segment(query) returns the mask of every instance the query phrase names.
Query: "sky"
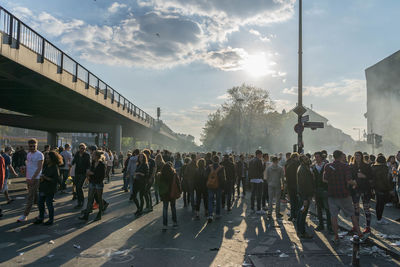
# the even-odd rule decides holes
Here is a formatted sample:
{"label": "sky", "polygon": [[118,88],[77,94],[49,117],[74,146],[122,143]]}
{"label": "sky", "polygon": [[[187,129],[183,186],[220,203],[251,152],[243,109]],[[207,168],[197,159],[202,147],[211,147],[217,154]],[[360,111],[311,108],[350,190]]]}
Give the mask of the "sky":
{"label": "sky", "polygon": [[[200,144],[200,135],[209,114],[215,111],[226,99],[226,90],[244,83],[269,90],[277,111],[290,110],[297,103],[298,0],[126,0],[115,1],[103,0],[16,0],[8,1],[0,0],[0,4],[33,28],[142,109],[155,117],[157,107],[161,107],[161,119],[176,132],[194,135],[196,143]],[[400,49],[400,37],[398,33],[400,0],[303,0],[303,74],[304,104],[329,119],[331,124],[358,140],[358,131],[353,128],[366,129],[366,94],[365,69]]]}

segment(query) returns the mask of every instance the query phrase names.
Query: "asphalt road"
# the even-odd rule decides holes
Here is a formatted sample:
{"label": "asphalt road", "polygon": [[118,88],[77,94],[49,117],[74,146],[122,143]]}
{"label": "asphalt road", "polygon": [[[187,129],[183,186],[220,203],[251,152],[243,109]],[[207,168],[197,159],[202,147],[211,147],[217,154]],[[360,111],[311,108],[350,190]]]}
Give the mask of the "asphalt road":
{"label": "asphalt road", "polygon": [[[265,216],[248,213],[249,193],[246,199],[236,199],[232,213],[223,212],[223,217],[207,225],[203,212],[200,221],[192,220],[190,208],[183,208],[182,199],[178,200],[177,206],[179,227],[173,230],[171,225],[166,232],[162,232],[162,204],[155,205],[154,211],[138,218],[134,217],[135,205],[128,201],[129,194],[121,191],[121,175],[116,175],[110,184],[106,185],[104,197],[111,204],[100,222],[92,222],[96,214],[92,214],[87,224],[77,219],[81,213],[73,208],[76,203],[71,201],[72,195],[57,195],[55,205],[55,224],[49,227],[32,223],[38,212],[35,206],[29,217],[29,222],[17,224],[16,220],[23,210],[25,199],[16,199],[11,205],[4,205],[4,198],[1,203],[5,214],[0,221],[0,266],[192,266],[321,266],[336,266],[349,265],[351,261],[351,244],[347,237],[343,237],[343,243],[338,247],[332,247],[329,243],[330,238],[326,232],[318,233],[309,229],[314,235],[314,239],[305,241],[298,239],[292,223],[286,220],[286,210],[284,220],[269,219]],[[380,252],[365,254],[361,256],[361,266],[395,266],[399,263]],[[19,179],[11,185],[14,198],[26,196],[23,179]],[[314,227],[314,218],[310,217],[308,223]],[[365,244],[363,250],[372,248],[372,244]],[[287,206],[283,203],[282,210]]]}

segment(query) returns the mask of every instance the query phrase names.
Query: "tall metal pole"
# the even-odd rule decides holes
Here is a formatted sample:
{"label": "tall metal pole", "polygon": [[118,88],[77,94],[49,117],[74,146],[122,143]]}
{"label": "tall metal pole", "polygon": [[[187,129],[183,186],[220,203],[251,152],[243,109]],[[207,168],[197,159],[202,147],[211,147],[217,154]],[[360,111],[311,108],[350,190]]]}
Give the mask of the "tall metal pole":
{"label": "tall metal pole", "polygon": [[[302,0],[299,0],[299,36],[298,65],[298,106],[301,107],[303,106],[302,101]],[[298,151],[300,154],[303,150],[303,138],[302,131],[298,131]],[[301,124],[301,122],[302,114],[298,114],[298,123]]]}

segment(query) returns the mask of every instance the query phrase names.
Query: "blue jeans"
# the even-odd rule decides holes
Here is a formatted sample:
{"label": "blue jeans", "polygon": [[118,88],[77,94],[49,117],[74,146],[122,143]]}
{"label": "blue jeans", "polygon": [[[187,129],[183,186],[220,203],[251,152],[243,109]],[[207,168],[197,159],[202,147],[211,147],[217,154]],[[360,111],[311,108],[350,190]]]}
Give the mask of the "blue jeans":
{"label": "blue jeans", "polygon": [[216,197],[216,215],[220,215],[221,203],[221,189],[217,188],[219,189],[208,189],[208,206],[209,216],[213,216],[214,201],[214,197]]}
{"label": "blue jeans", "polygon": [[123,190],[127,190],[129,185],[129,175],[126,173],[124,173],[123,178]]}
{"label": "blue jeans", "polygon": [[61,190],[65,190],[66,188],[66,181],[68,177],[69,173],[69,169],[62,169],[60,170],[62,177],[62,181],[60,187]]}
{"label": "blue jeans", "polygon": [[39,200],[38,204],[39,208],[39,219],[42,220],[44,219],[45,207],[45,201],[47,206],[49,213],[49,221],[53,222],[54,220],[54,211],[53,202],[54,194],[46,194],[43,192],[39,192]]}
{"label": "blue jeans", "polygon": [[133,195],[134,193],[134,189],[133,185],[134,181],[134,177],[133,175],[129,175],[128,173],[129,178],[127,179],[129,180],[130,194]]}
{"label": "blue jeans", "polygon": [[263,183],[251,183],[252,190],[251,195],[251,209],[254,210],[255,202],[255,198],[257,202],[257,210],[261,210],[261,201],[262,195]]}
{"label": "blue jeans", "polygon": [[177,224],[177,220],[176,209],[175,200],[167,201],[164,200],[163,203],[163,225],[167,226],[168,224],[168,207],[170,203],[171,208],[172,218],[174,224]]}

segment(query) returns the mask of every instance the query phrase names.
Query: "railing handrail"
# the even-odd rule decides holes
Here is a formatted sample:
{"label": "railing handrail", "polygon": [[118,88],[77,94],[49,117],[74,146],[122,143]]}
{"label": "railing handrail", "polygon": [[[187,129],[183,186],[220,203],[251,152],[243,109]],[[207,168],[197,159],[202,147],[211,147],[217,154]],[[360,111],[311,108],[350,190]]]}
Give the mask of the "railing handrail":
{"label": "railing handrail", "polygon": [[[21,25],[31,32],[37,36],[42,43],[41,51],[44,51],[44,47],[46,43],[56,50],[60,55],[60,61],[61,66],[59,66],[57,62],[53,62],[50,58],[47,58],[50,61],[55,64],[63,70],[69,72],[68,70],[64,69],[63,62],[64,55],[65,56],[70,59],[75,65],[75,74],[70,73],[78,79],[84,82],[83,80],[78,77],[78,69],[79,67],[86,71],[87,73],[88,80],[86,84],[93,87],[90,83],[90,76],[92,76],[97,80],[97,84],[101,83],[105,85],[105,99],[109,98],[107,90],[111,90],[111,97],[113,104],[115,100],[114,97],[115,93],[119,95],[118,102],[120,106],[122,101],[123,108],[128,107],[127,110],[132,116],[137,116],[151,125],[149,126],[155,126],[156,120],[151,116],[143,110],[138,107],[102,80],[96,75],[91,72],[85,67],[80,64],[74,59],[59,48],[51,42],[49,41],[26,24],[16,17],[10,12],[0,5],[0,16],[2,11],[10,17],[10,26],[15,19],[18,24],[18,39],[19,37]],[[7,33],[6,24],[4,24],[4,33],[9,34],[11,39],[13,38],[13,32]],[[176,135],[169,127],[162,123],[162,125],[168,129],[169,134]],[[21,43],[26,47],[32,50],[39,55],[40,54],[27,44]],[[47,57],[44,52],[42,55],[43,59]],[[100,90],[96,85],[96,89]],[[12,29],[12,26],[9,27]]]}

